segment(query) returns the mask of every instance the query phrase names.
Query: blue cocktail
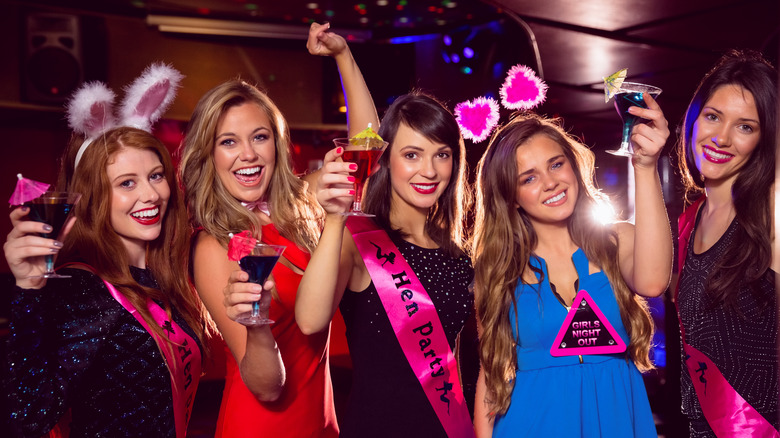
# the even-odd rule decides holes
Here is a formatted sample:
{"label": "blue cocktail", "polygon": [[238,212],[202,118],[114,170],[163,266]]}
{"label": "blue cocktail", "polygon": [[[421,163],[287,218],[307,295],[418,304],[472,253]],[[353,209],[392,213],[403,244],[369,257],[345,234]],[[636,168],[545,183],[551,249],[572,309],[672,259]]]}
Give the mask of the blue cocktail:
{"label": "blue cocktail", "polygon": [[623,128],[621,144],[619,150],[611,150],[606,152],[616,155],[625,156],[633,156],[633,150],[630,140],[631,131],[640,118],[629,113],[628,109],[633,106],[637,106],[643,108],[647,108],[643,94],[648,92],[655,100],[662,91],[660,88],[644,84],[628,82],[623,82],[619,89],[614,96],[615,107],[623,121]]}
{"label": "blue cocktail", "polygon": [[[266,281],[286,247],[281,245],[270,245],[257,243],[250,254],[241,258],[238,262],[241,269],[249,274],[249,282],[262,285]],[[268,318],[268,311],[270,307],[271,299],[271,293],[263,290],[260,300],[253,303],[251,312],[240,316],[237,320],[240,324],[251,326],[270,324],[275,322]]]}

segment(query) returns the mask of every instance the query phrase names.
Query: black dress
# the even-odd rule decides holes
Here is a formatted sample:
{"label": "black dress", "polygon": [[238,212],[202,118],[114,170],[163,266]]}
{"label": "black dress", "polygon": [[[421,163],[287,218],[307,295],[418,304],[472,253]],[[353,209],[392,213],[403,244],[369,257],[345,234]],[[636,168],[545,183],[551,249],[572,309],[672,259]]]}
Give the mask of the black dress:
{"label": "black dress", "polygon": [[[777,299],[775,293],[774,273],[769,269],[760,282],[760,289],[758,298],[745,286],[740,289],[736,302],[736,310],[722,305],[713,306],[704,289],[706,280],[715,265],[733,242],[738,223],[735,218],[727,230],[715,245],[701,254],[695,254],[693,248],[695,228],[689,240],[686,261],[680,276],[678,303],[680,316],[685,332],[686,342],[706,355],[712,360],[732,387],[755,409],[776,428],[778,428],[778,408]],[[682,398],[682,411],[690,419],[690,437],[716,437],[704,417],[689,374],[684,363],[684,350],[681,376]]]}
{"label": "black dress", "polygon": [[[358,293],[347,290],[340,304],[346,327],[346,336],[353,364],[353,379],[345,416],[339,420],[342,437],[446,437],[445,432],[409,364],[396,338],[388,317],[372,282],[366,290]],[[439,249],[426,249],[402,240],[394,240],[397,246],[422,283],[434,304],[451,348],[473,309],[473,297],[469,289],[474,275],[468,257],[450,258]]]}
{"label": "black dress", "polygon": [[[41,290],[31,290],[15,287],[12,293],[10,335],[8,347],[9,379],[8,385],[11,414],[12,436],[40,436],[48,432],[69,408],[72,414],[71,437],[176,437],[170,375],[156,343],[136,319],[113,298],[100,278],[89,272],[78,269],[64,269],[73,277],[69,279],[51,279]],[[156,288],[157,284],[149,271],[131,267],[132,276],[140,285]],[[174,320],[197,341],[197,337],[174,308]]]}

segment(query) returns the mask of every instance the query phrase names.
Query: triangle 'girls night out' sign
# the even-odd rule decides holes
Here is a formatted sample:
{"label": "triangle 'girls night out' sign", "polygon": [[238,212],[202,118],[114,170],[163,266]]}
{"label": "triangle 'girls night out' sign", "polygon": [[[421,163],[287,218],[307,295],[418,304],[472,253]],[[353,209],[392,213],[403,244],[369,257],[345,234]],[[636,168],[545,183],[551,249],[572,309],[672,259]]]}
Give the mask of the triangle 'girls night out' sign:
{"label": "triangle 'girls night out' sign", "polygon": [[580,290],[574,298],[571,308],[560,329],[550,350],[552,356],[560,356],[621,353],[627,349],[623,340],[617,333],[590,296],[585,290]]}

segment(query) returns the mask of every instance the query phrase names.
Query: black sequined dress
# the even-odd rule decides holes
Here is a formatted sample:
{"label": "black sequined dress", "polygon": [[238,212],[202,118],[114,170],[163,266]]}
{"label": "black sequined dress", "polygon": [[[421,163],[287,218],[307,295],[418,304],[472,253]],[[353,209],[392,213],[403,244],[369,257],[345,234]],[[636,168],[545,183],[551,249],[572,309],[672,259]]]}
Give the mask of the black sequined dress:
{"label": "black sequined dress", "polygon": [[[82,269],[63,269],[73,277],[69,279],[50,279],[42,290],[29,290],[15,287],[12,293],[10,336],[8,347],[9,381],[7,385],[11,416],[12,436],[40,436],[48,432],[70,408],[72,417],[70,437],[176,437],[169,370],[154,340],[132,315],[113,298],[99,277]],[[158,287],[149,270],[131,267],[131,273],[139,284],[154,288]],[[197,337],[174,308],[174,320],[197,341]]]}
{"label": "black sequined dress", "polygon": [[[737,310],[721,306],[713,306],[704,289],[706,280],[717,262],[733,242],[738,225],[736,218],[717,243],[701,254],[695,254],[693,247],[695,229],[689,240],[685,264],[680,276],[678,302],[680,316],[685,332],[686,342],[706,355],[712,360],[732,387],[755,409],[776,428],[778,427],[778,400],[777,301],[775,290],[774,273],[769,269],[761,282],[759,299],[747,288],[740,289],[736,302]],[[715,437],[704,417],[689,374],[684,363],[684,351],[681,378],[683,412],[690,418],[690,437]]]}
{"label": "black sequined dress", "polygon": [[[342,437],[446,437],[445,432],[409,364],[399,344],[373,282],[366,290],[358,293],[347,290],[339,305],[346,325],[346,336],[353,364],[353,379],[345,416],[339,420]],[[450,346],[454,349],[456,338],[473,310],[473,296],[468,289],[473,277],[473,270],[467,257],[451,258],[438,249],[426,249],[402,240],[394,240],[399,250],[421,281],[436,308]]]}

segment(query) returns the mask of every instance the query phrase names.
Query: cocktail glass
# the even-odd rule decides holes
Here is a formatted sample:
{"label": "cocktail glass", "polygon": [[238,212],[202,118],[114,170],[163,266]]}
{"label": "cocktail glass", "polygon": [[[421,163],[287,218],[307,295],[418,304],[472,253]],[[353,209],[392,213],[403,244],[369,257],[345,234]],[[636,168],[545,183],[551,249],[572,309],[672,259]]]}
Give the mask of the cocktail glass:
{"label": "cocktail glass", "polygon": [[333,140],[337,147],[342,147],[344,151],[341,157],[345,161],[357,164],[357,170],[351,174],[355,178],[354,187],[355,194],[353,203],[351,209],[343,215],[352,216],[366,216],[371,217],[375,215],[364,213],[361,206],[365,182],[371,175],[378,165],[378,161],[382,154],[388,143],[374,138],[337,138]]}
{"label": "cocktail glass", "polygon": [[623,128],[621,144],[619,149],[606,151],[610,154],[629,157],[633,155],[633,148],[630,141],[631,132],[634,126],[641,118],[630,114],[628,110],[631,106],[637,106],[643,108],[647,108],[643,97],[643,93],[649,93],[654,99],[658,97],[662,90],[654,86],[639,83],[627,82],[623,82],[619,89],[614,96],[614,104],[616,109],[623,121]]}
{"label": "cocktail glass", "polygon": [[[238,262],[241,269],[249,274],[249,282],[255,283],[260,285],[264,284],[286,247],[282,245],[270,245],[257,243],[250,254],[241,258]],[[253,303],[251,312],[238,317],[237,322],[247,326],[256,326],[270,324],[275,322],[267,317],[271,302],[271,294],[267,291],[263,291],[260,300]]]}
{"label": "cocktail glass", "polygon": [[[36,198],[23,204],[30,209],[29,218],[35,221],[45,223],[52,227],[52,231],[40,234],[42,237],[50,239],[58,239],[63,228],[68,219],[73,208],[79,200],[81,195],[77,193],[49,191]],[[57,274],[54,270],[54,262],[55,254],[45,256],[45,272],[37,276],[32,276],[29,278],[70,278],[70,276]]]}

